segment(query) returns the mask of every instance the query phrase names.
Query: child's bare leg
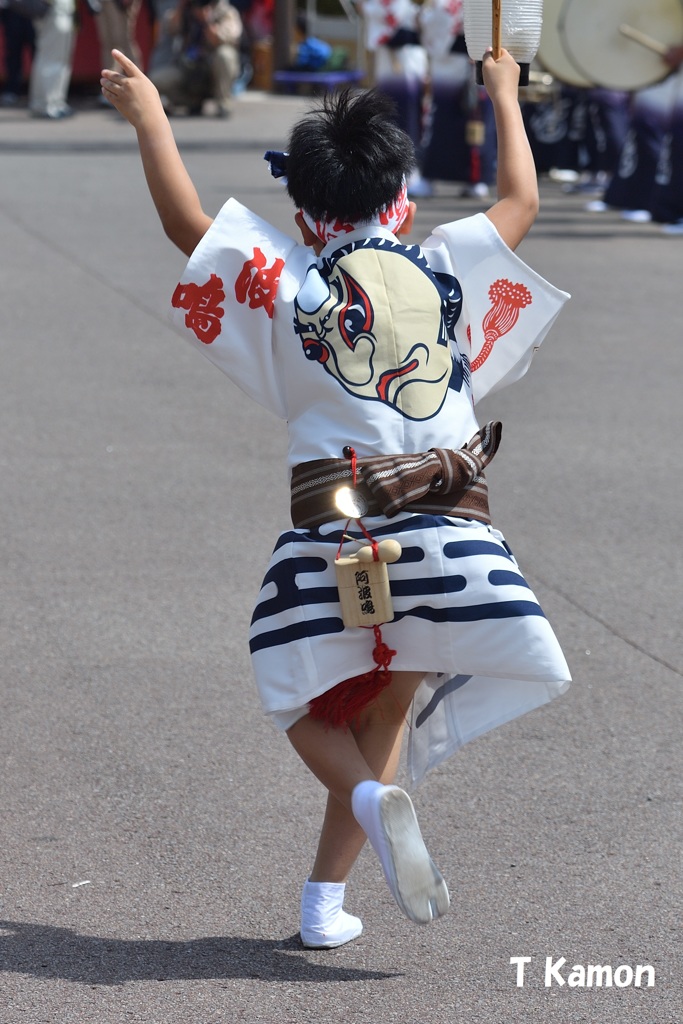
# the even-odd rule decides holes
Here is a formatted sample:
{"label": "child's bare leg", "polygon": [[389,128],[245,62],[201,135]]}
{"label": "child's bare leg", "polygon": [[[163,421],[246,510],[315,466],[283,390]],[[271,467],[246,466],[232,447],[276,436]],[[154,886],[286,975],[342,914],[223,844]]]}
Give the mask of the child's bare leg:
{"label": "child's bare leg", "polygon": [[363,714],[357,729],[329,729],[307,716],[290,729],[288,734],[293,745],[306,764],[328,789],[327,806],[314,866],[303,892],[301,938],[305,946],[324,947],[341,945],[359,935],[363,929],[360,920],[345,913],[342,909],[345,881],[366,840],[366,833],[356,820],[351,808],[351,794],[360,782],[393,782],[397,768],[406,716],[415,691],[422,677],[422,673],[394,673],[391,684]]}
{"label": "child's bare leg", "polygon": [[330,728],[306,715],[289,729],[287,734],[296,751],[313,773],[338,800],[350,809],[352,790],[358,782],[369,779],[377,779],[394,753],[395,744],[401,737],[406,715],[414,694],[424,673],[393,672],[390,684],[363,713],[357,729],[340,729]]}
{"label": "child's bare leg", "polygon": [[[323,730],[325,744],[329,744],[332,733],[342,733],[346,750],[350,746],[349,739],[353,740],[362,760],[358,762],[358,771],[364,778],[357,777],[351,788],[359,781],[374,779],[386,784],[394,781],[399,761],[406,718],[414,693],[422,678],[423,673],[394,673],[390,684],[364,713],[357,728],[349,730]],[[350,805],[350,792],[346,799],[329,786],[330,790],[316,857],[310,876],[310,881],[345,881],[366,840],[366,834],[354,817]]]}
{"label": "child's bare leg", "polygon": [[[305,895],[311,886],[326,889],[336,886],[337,898],[335,909],[341,909],[344,881],[363,844],[363,834],[367,836],[380,859],[385,876],[396,901],[407,916],[416,922],[425,923],[445,913],[449,904],[447,887],[425,848],[410,799],[404,791],[388,783],[395,773],[407,708],[422,677],[419,673],[394,673],[392,682],[366,712],[357,730],[328,729],[306,716],[292,727],[288,734],[297,752],[330,793],[315,866],[315,878],[306,882]],[[356,929],[361,927],[360,922],[354,918]]]}

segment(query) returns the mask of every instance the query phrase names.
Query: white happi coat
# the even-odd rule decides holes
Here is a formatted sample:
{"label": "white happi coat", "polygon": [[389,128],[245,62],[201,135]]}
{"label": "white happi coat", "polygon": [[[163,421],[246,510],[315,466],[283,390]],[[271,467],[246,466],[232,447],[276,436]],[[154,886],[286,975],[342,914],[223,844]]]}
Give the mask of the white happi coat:
{"label": "white happi coat", "polygon": [[[361,457],[462,447],[478,429],[473,403],[487,393],[521,377],[568,296],[543,280],[506,246],[484,213],[438,227],[422,245],[405,245],[380,225],[351,232],[329,243],[319,256],[230,199],[192,255],[172,300],[174,321],[186,337],[251,397],[288,422],[289,467],[316,459],[341,458],[347,444]],[[499,532],[475,521],[403,512],[392,518],[370,516],[362,521],[374,538],[396,537],[404,550],[400,560],[389,568],[395,618],[382,626],[384,641],[396,651],[391,669],[427,673],[413,703],[408,769],[415,782],[463,743],[553,698],[569,686],[569,671],[554,634]],[[291,724],[310,700],[345,679],[372,669],[373,633],[365,628],[343,627],[333,566],[346,523],[338,520],[317,529],[288,529],[278,539],[255,609],[250,634],[252,660],[263,708],[281,728]]]}

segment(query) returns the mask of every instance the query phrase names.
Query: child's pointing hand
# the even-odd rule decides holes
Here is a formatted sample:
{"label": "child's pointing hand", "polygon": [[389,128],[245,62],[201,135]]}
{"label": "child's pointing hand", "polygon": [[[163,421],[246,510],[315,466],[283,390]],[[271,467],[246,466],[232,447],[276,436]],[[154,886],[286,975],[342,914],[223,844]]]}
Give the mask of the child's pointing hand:
{"label": "child's pointing hand", "polygon": [[121,72],[108,69],[102,70],[100,82],[103,96],[137,129],[149,114],[164,113],[158,91],[154,85],[134,63],[119,50],[113,50],[112,55],[123,70]]}

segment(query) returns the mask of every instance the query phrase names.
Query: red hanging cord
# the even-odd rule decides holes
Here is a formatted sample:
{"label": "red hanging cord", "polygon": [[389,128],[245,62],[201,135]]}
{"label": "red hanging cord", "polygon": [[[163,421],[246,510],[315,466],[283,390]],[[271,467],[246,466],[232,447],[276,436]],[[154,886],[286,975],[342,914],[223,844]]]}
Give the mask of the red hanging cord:
{"label": "red hanging cord", "polygon": [[[377,698],[382,691],[391,683],[392,675],[389,667],[396,652],[384,642],[380,626],[376,624],[371,627],[374,633],[375,643],[372,654],[375,667],[367,672],[342,681],[310,702],[309,713],[311,718],[322,722],[328,727],[336,728],[345,727],[358,722],[362,711]],[[367,530],[359,517],[355,521],[372,548],[374,561],[379,561],[378,543]],[[344,450],[344,455],[351,460],[352,480],[355,489],[357,478],[357,459],[355,450],[348,445]],[[349,519],[342,534],[336,558],[340,557],[346,531],[353,520]]]}

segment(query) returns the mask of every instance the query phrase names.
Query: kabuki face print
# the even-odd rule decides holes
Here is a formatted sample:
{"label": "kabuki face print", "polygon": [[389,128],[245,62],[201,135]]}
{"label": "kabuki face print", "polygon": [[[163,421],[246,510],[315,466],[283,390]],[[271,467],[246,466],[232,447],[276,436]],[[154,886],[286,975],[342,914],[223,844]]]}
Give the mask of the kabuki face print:
{"label": "kabuki face print", "polygon": [[307,359],[320,363],[321,371],[333,376],[346,391],[360,399],[385,403],[410,420],[427,420],[439,412],[450,386],[459,391],[469,369],[456,351],[454,329],[461,309],[462,295],[456,278],[432,273],[417,246],[404,246],[387,239],[374,237],[350,243],[322,261],[322,267],[312,267],[296,299],[294,325]]}

